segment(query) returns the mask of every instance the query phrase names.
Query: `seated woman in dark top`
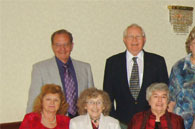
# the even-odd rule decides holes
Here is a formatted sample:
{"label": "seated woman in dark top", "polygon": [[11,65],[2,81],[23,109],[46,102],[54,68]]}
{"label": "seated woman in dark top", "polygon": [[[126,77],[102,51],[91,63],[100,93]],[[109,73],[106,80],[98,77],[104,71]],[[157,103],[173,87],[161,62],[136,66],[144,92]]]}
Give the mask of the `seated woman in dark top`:
{"label": "seated woman in dark top", "polygon": [[140,112],[134,115],[130,122],[128,126],[128,129],[185,129],[184,126],[183,118],[173,113],[171,113],[167,111],[167,107],[169,100],[169,90],[167,84],[163,83],[154,83],[147,88],[146,93],[146,98],[148,102],[151,107],[151,109],[147,111]]}

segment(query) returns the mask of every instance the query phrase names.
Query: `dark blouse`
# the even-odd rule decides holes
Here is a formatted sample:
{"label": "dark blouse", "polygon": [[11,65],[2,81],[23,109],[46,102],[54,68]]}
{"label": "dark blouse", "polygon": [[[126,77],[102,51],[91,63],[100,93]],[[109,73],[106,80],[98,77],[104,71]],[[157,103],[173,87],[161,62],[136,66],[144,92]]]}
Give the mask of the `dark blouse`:
{"label": "dark blouse", "polygon": [[[150,111],[152,110],[147,110],[149,111],[140,112],[135,114],[131,120],[128,126],[128,129],[156,129],[156,122],[155,124],[156,116]],[[184,126],[184,122],[182,117],[173,113],[171,113],[167,111],[166,112],[163,116],[160,117],[160,124],[158,128],[159,129],[185,129]]]}
{"label": "dark blouse", "polygon": [[155,122],[155,129],[160,129],[159,126],[160,126],[160,122]]}

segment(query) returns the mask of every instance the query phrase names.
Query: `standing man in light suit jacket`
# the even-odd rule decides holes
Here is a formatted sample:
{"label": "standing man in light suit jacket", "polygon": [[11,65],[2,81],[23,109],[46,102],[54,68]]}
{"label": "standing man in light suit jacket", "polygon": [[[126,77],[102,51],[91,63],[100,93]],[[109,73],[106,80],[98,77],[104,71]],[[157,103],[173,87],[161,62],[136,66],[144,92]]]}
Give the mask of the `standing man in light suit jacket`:
{"label": "standing man in light suit jacket", "polygon": [[[33,102],[37,96],[40,92],[41,87],[46,84],[56,84],[61,86],[64,91],[67,100],[68,97],[67,94],[68,90],[67,84],[69,86],[70,82],[66,81],[65,76],[65,71],[68,70],[68,75],[70,75],[72,80],[71,79],[71,83],[74,89],[76,98],[77,99],[80,94],[83,90],[94,86],[94,84],[90,64],[79,61],[74,59],[70,57],[71,52],[73,48],[73,38],[71,33],[66,30],[62,29],[57,31],[53,33],[51,37],[52,49],[55,55],[55,56],[51,58],[37,63],[33,65],[32,76],[31,85],[30,85],[28,101],[27,108],[27,113],[32,112],[33,106]],[[67,114],[71,117],[77,116],[74,114],[69,113]],[[73,98],[71,93],[71,98]],[[66,68],[64,67],[66,64]]]}
{"label": "standing man in light suit jacket", "polygon": [[[149,109],[148,103],[146,99],[146,90],[149,85],[155,82],[161,82],[168,83],[168,76],[167,69],[165,61],[163,57],[152,53],[149,53],[143,50],[144,45],[146,40],[145,34],[143,30],[140,26],[136,24],[132,24],[125,29],[123,36],[123,40],[127,50],[126,51],[113,56],[107,59],[106,64],[105,70],[104,79],[103,89],[109,94],[112,104],[111,114],[110,115],[116,118],[120,121],[121,127],[122,129],[126,129],[128,123],[135,113],[143,111]],[[137,78],[135,82],[135,78],[130,79],[132,75]],[[116,101],[116,107],[114,107],[114,101]],[[136,66],[133,72],[134,64]],[[136,77],[134,74],[131,73],[136,73]]]}

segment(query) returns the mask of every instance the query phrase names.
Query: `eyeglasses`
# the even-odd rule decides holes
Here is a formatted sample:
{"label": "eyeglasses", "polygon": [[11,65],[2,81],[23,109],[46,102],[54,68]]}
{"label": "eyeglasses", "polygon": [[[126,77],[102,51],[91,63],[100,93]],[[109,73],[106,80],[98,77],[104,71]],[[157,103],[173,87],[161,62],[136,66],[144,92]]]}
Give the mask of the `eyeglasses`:
{"label": "eyeglasses", "polygon": [[95,106],[94,105],[98,106],[102,106],[103,104],[103,102],[101,101],[87,101],[87,104],[91,106]]}
{"label": "eyeglasses", "polygon": [[135,40],[140,40],[144,37],[140,35],[136,36],[131,35],[127,35],[126,37],[127,39],[133,41],[131,40],[137,39]]}
{"label": "eyeglasses", "polygon": [[62,47],[66,48],[71,46],[73,44],[71,43],[61,44],[57,43],[56,44],[52,44],[57,48],[61,48]]}

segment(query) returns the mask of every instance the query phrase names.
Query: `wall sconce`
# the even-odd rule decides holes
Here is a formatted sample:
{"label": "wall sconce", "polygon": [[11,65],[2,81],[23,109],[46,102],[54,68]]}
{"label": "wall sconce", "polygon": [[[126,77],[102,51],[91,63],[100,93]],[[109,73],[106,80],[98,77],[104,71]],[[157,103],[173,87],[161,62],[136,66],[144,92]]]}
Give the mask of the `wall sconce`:
{"label": "wall sconce", "polygon": [[170,14],[169,19],[170,22],[173,26],[174,33],[175,32],[178,34],[183,34],[188,33],[188,29],[190,25],[191,26],[193,22],[193,7],[181,6],[176,6],[170,5],[168,6],[169,12],[169,16]]}

